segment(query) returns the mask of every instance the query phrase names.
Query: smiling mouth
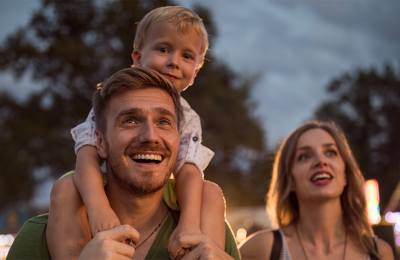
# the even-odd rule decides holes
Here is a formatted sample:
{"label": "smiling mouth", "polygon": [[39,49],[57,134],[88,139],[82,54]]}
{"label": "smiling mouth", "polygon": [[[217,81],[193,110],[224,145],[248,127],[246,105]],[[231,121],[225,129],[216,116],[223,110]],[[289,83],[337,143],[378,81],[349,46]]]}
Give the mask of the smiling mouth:
{"label": "smiling mouth", "polygon": [[319,173],[312,177],[311,181],[314,182],[322,180],[324,180],[328,179],[328,180],[332,179],[332,176],[330,174],[326,173]]}
{"label": "smiling mouth", "polygon": [[163,74],[163,76],[164,76],[170,80],[172,79],[173,80],[178,80],[178,77],[175,76],[170,74]]}
{"label": "smiling mouth", "polygon": [[138,163],[159,164],[157,163],[160,163],[163,159],[161,155],[149,154],[136,154],[131,157],[131,159],[134,161]]}

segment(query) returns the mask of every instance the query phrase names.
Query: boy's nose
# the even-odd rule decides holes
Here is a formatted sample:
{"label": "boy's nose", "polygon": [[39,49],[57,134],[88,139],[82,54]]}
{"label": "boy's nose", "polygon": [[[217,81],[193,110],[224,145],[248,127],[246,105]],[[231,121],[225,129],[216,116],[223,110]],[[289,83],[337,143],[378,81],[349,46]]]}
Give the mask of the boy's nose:
{"label": "boy's nose", "polygon": [[171,68],[175,69],[179,68],[179,60],[178,55],[174,54],[170,54],[172,55],[169,55],[168,63],[167,66]]}

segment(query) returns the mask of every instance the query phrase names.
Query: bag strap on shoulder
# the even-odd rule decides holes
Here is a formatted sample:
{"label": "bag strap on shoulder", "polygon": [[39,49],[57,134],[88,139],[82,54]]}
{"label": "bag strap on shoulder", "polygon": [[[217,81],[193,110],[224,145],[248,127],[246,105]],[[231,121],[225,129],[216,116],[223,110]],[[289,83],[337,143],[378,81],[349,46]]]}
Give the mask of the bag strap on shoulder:
{"label": "bag strap on shoulder", "polygon": [[272,230],[274,237],[273,245],[272,247],[270,259],[273,260],[279,260],[280,258],[281,253],[282,249],[282,242],[281,235],[279,231],[280,230],[274,230],[273,232]]}

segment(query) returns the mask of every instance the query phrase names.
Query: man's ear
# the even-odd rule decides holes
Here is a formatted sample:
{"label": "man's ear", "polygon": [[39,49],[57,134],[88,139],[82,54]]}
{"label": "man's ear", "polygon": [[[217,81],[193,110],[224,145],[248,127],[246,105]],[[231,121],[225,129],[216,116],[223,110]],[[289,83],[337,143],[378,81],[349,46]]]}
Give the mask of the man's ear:
{"label": "man's ear", "polygon": [[107,153],[104,136],[103,135],[100,131],[96,129],[95,132],[97,135],[97,139],[96,146],[98,155],[103,159],[107,159]]}
{"label": "man's ear", "polygon": [[198,71],[199,73],[200,68],[197,68],[195,71],[190,83],[189,84],[190,87],[194,82],[195,76],[196,78]]}
{"label": "man's ear", "polygon": [[134,50],[132,54],[131,54],[133,62],[133,65],[136,66],[141,66],[141,54],[138,50]]}

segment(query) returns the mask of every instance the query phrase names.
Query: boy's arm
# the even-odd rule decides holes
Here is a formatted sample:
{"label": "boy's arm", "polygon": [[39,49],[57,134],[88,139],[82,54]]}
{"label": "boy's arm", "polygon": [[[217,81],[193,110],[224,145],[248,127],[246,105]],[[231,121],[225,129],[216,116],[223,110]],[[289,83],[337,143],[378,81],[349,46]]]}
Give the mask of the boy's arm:
{"label": "boy's arm", "polygon": [[[202,176],[197,167],[192,164],[185,163],[181,168],[176,176],[176,182],[178,202],[181,210],[181,213],[178,225],[174,232],[172,234],[169,240],[169,244],[170,246],[177,236],[185,234],[201,234],[200,225],[200,216],[202,196],[203,182]],[[171,253],[171,258],[174,259],[180,250],[176,251]]]}
{"label": "boy's arm", "polygon": [[96,147],[85,145],[79,149],[77,156],[77,160],[75,173],[73,175],[74,183],[78,190],[82,198],[84,204],[87,210],[91,232],[94,237],[99,231],[100,231],[112,228],[120,225],[119,219],[111,208],[107,197],[104,190],[102,174],[100,166],[101,160],[98,155]]}

